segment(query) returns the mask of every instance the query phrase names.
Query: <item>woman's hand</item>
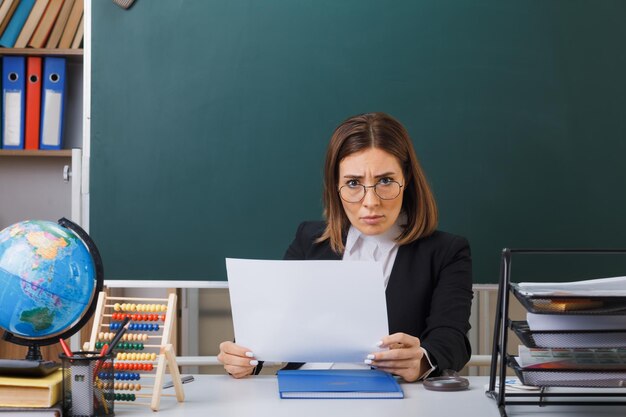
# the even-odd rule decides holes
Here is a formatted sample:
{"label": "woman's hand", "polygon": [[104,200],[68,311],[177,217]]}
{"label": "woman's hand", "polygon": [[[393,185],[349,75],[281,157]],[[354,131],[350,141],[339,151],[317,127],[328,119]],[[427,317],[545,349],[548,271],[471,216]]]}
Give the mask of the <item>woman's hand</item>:
{"label": "woman's hand", "polygon": [[379,369],[402,377],[405,381],[410,382],[416,381],[428,370],[430,366],[421,346],[419,338],[403,333],[396,333],[383,338],[381,347],[388,347],[389,351],[378,352],[370,354],[365,362]]}
{"label": "woman's hand", "polygon": [[248,349],[229,341],[220,343],[220,352],[217,357],[218,361],[224,365],[224,369],[231,375],[236,378],[242,378],[252,374],[255,368],[258,364],[258,361],[254,359],[254,354]]}

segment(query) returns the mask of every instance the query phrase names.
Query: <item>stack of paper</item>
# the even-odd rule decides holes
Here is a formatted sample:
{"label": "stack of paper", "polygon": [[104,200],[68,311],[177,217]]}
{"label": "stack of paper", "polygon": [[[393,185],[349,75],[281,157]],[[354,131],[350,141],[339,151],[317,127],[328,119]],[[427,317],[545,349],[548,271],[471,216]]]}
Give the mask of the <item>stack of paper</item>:
{"label": "stack of paper", "polygon": [[525,295],[538,296],[570,296],[593,297],[609,296],[612,297],[626,297],[626,277],[615,277],[609,278],[559,283],[540,283],[536,282],[524,283],[518,283],[517,286],[521,293]]}

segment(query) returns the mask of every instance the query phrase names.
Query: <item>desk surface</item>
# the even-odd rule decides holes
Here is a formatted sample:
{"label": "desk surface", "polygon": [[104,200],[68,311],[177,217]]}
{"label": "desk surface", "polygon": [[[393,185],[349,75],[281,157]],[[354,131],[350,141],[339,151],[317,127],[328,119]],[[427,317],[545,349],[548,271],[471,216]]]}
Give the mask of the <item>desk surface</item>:
{"label": "desk surface", "polygon": [[[162,398],[160,411],[156,417],[231,416],[279,417],[283,416],[314,417],[322,417],[338,415],[363,417],[392,415],[396,417],[409,416],[434,416],[495,417],[500,416],[495,401],[485,396],[484,388],[488,381],[488,377],[470,377],[470,389],[462,392],[437,392],[427,391],[421,383],[401,384],[405,393],[405,398],[400,400],[362,400],[281,400],[278,393],[277,380],[275,376],[260,376],[240,380],[224,375],[199,375],[195,381],[184,385],[186,399],[184,403],[177,403],[175,398],[167,397]],[[507,406],[507,412],[510,417],[532,416],[622,416],[626,415],[626,406],[568,407]],[[147,415],[147,408],[128,405],[118,402],[115,405],[115,412],[118,417],[141,415]],[[174,394],[174,389],[166,389],[163,393]]]}

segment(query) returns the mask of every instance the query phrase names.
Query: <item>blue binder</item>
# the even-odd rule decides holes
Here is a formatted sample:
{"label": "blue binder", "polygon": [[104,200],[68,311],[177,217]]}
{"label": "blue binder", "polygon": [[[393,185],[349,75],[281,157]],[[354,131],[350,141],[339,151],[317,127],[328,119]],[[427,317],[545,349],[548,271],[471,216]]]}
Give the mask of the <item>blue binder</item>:
{"label": "blue binder", "polygon": [[24,149],[24,126],[25,104],[25,58],[20,56],[2,56],[3,67],[2,70],[3,75],[2,84],[2,149]]}
{"label": "blue binder", "polygon": [[310,399],[315,398],[320,399],[324,398],[341,399],[400,399],[404,397],[403,391],[397,381],[391,374],[377,370],[351,370],[331,369],[329,370],[282,370],[277,372],[280,397],[284,399]]}
{"label": "blue binder", "polygon": [[8,48],[12,48],[14,45],[30,13],[35,3],[35,0],[21,0],[4,32],[0,38],[0,46]]}
{"label": "blue binder", "polygon": [[41,110],[40,149],[57,150],[62,148],[64,119],[66,72],[66,62],[65,58],[53,57],[45,57],[44,61],[41,103]]}

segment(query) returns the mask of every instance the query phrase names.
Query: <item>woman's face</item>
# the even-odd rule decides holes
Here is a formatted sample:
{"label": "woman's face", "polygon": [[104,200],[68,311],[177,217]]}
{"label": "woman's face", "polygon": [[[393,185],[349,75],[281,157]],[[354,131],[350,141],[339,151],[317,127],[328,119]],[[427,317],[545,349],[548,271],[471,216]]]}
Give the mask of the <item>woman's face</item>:
{"label": "woman's face", "polygon": [[[370,186],[377,185],[378,196],[373,188],[367,188],[364,198],[357,202],[347,202],[342,196],[341,200],[345,212],[352,225],[365,235],[376,235],[386,232],[396,221],[402,208],[404,185],[404,179],[400,164],[396,157],[379,148],[372,148],[346,156],[339,164],[339,180],[338,189],[345,188],[340,194],[348,192],[357,196],[349,200],[357,199],[358,193],[362,193],[362,187],[358,185]],[[395,194],[397,187],[392,181],[398,182],[401,187],[396,198],[388,199],[380,199],[379,194],[387,198]]]}

